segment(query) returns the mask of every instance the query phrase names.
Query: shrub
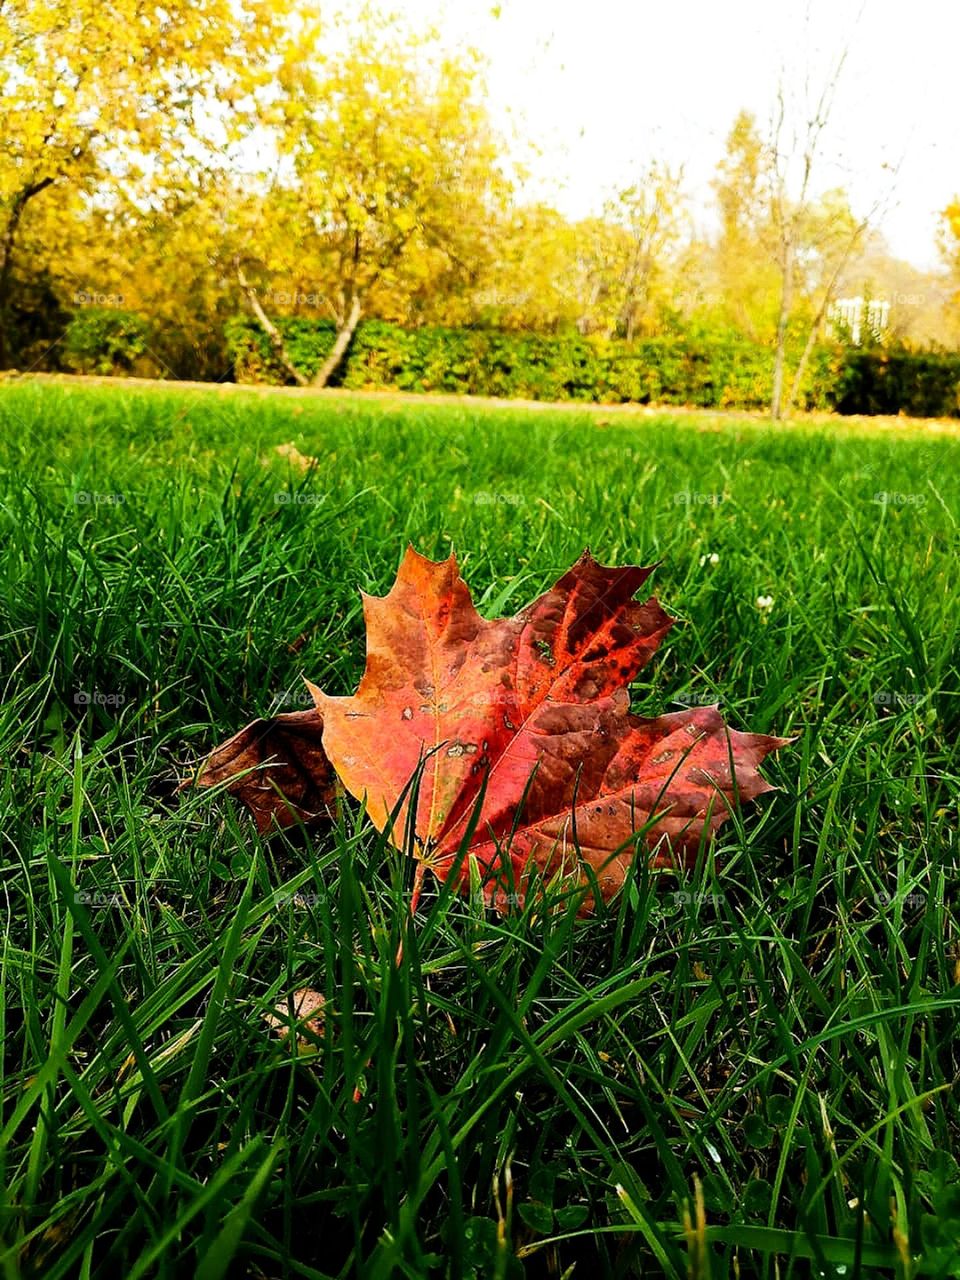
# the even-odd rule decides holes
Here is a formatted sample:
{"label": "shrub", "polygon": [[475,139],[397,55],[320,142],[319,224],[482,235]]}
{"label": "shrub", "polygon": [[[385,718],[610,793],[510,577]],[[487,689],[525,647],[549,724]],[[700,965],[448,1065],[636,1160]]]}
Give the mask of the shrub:
{"label": "shrub", "polygon": [[[334,383],[353,389],[391,388],[415,391],[437,391],[541,400],[668,402],[718,407],[725,405],[761,407],[769,400],[770,350],[730,337],[692,342],[675,335],[633,343],[594,341],[578,334],[550,335],[477,328],[455,329],[433,326],[411,329],[372,319],[358,328]],[[279,384],[290,381],[261,328],[247,317],[236,317],[227,327],[227,344],[237,381]],[[276,322],[292,361],[308,378],[316,371],[334,341],[334,329],[329,322],[284,317]]]}
{"label": "shrub", "polygon": [[139,374],[156,377],[162,375],[162,370],[150,354],[150,326],[148,321],[137,313],[116,309],[91,307],[75,314],[65,332],[60,355],[61,368],[69,372],[106,375],[125,374]]}
{"label": "shrub", "polygon": [[960,353],[909,350],[906,346],[889,349],[849,350],[836,388],[835,407],[841,414],[905,414],[922,417],[960,416]]}
{"label": "shrub", "polygon": [[[690,330],[627,343],[586,338],[577,332],[552,335],[484,328],[455,329],[431,325],[408,330],[386,321],[370,320],[360,324],[332,384],[354,389],[394,389],[424,392],[435,391],[526,399],[674,404],[711,408],[764,409],[770,402],[774,350],[770,346],[751,342],[733,330]],[[959,414],[960,354],[852,349],[838,344],[822,344],[813,350],[797,402],[800,409],[836,409],[843,413],[910,413],[922,416]],[[238,381],[280,385],[290,380],[260,327],[248,317],[236,317],[227,325],[227,349]],[[310,378],[334,344],[332,323],[290,316],[276,321],[293,364]],[[800,359],[797,344],[789,352],[788,377]]]}

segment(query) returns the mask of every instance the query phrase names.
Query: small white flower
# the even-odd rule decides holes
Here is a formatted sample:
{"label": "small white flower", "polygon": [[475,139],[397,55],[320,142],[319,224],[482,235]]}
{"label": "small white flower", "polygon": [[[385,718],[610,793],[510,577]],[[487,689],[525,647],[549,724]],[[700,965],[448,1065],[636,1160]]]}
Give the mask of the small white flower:
{"label": "small white flower", "polygon": [[756,607],[763,612],[767,612],[773,607],[774,599],[771,595],[761,595],[756,598]]}
{"label": "small white flower", "polygon": [[712,553],[708,555],[701,556],[699,563],[701,567],[705,566],[708,562],[712,567],[719,563],[720,556],[716,553]]}

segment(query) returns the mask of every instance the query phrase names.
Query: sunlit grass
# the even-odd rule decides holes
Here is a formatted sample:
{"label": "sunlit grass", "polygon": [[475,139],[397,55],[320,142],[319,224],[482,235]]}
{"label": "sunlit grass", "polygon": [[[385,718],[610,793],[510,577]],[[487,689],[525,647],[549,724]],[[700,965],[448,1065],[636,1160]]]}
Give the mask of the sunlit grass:
{"label": "sunlit grass", "polygon": [[[2,771],[4,1272],[5,1276],[556,1276],[727,1275],[958,1274],[957,1102],[958,538],[960,442],[940,435],[661,417],[625,421],[600,414],[192,392],[24,386],[0,389]],[[681,622],[634,691],[644,713],[716,699],[733,726],[799,737],[764,770],[783,789],[725,827],[709,859],[684,883],[651,884],[644,871],[611,909],[585,923],[532,907],[502,919],[430,885],[412,922],[405,911],[412,869],[349,804],[329,835],[265,843],[223,798],[174,791],[202,754],[254,715],[306,706],[301,675],[338,694],[353,691],[364,661],[359,591],[386,592],[408,541],[435,558],[454,550],[483,613],[512,612],[553,582],[587,545],[605,563],[660,561],[654,589]],[[324,1031],[300,1052],[264,1020],[306,985],[326,996]]]}

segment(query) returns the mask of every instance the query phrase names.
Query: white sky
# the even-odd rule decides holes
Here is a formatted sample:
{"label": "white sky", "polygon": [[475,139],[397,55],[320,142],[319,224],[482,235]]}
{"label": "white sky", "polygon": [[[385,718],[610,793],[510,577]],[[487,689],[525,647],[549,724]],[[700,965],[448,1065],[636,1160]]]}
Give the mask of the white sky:
{"label": "white sky", "polygon": [[491,112],[500,130],[513,139],[512,151],[535,175],[528,195],[546,199],[574,218],[596,211],[613,185],[627,185],[652,155],[685,167],[687,186],[700,222],[709,226],[710,181],[735,114],[742,106],[754,111],[763,126],[770,117],[780,74],[799,104],[807,75],[817,97],[843,48],[849,48],[824,142],[817,188],[845,185],[859,214],[882,202],[879,224],[895,254],[922,268],[935,267],[937,215],[960,190],[960,4],[953,0],[815,0],[794,4],[772,0],[500,0],[392,0],[389,7],[416,29],[435,23],[450,44],[471,43],[487,57]]}

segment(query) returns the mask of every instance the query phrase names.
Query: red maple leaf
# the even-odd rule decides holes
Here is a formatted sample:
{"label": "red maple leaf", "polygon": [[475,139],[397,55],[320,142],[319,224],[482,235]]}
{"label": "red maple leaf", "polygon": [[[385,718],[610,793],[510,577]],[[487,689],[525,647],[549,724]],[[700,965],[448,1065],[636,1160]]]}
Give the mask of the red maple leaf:
{"label": "red maple leaf", "polygon": [[[597,886],[606,900],[620,888],[640,845],[657,868],[689,863],[738,802],[772,789],[757,770],[765,755],[790,740],[729,730],[714,707],[700,707],[650,719],[630,714],[627,688],[673,624],[655,599],[633,600],[652,568],[600,566],[587,552],[548,592],[512,618],[487,621],[477,613],[453,556],[439,564],[408,550],[389,595],[364,598],[367,664],[356,695],[332,698],[311,684],[324,753],[346,790],[363,801],[378,830],[387,826],[400,848],[411,825],[418,859],[444,880],[458,864],[461,886],[468,882],[470,861],[476,863],[489,900],[502,906],[535,866],[547,879],[558,873]],[[263,751],[252,745],[256,725],[275,729],[291,716],[256,722],[231,740],[232,768],[262,763]],[[270,816],[282,825],[318,816],[316,802],[309,808],[271,789]],[[230,787],[264,819],[264,779],[249,776]],[[216,782],[225,778],[222,747],[215,760]],[[273,769],[290,768],[282,751]]]}

